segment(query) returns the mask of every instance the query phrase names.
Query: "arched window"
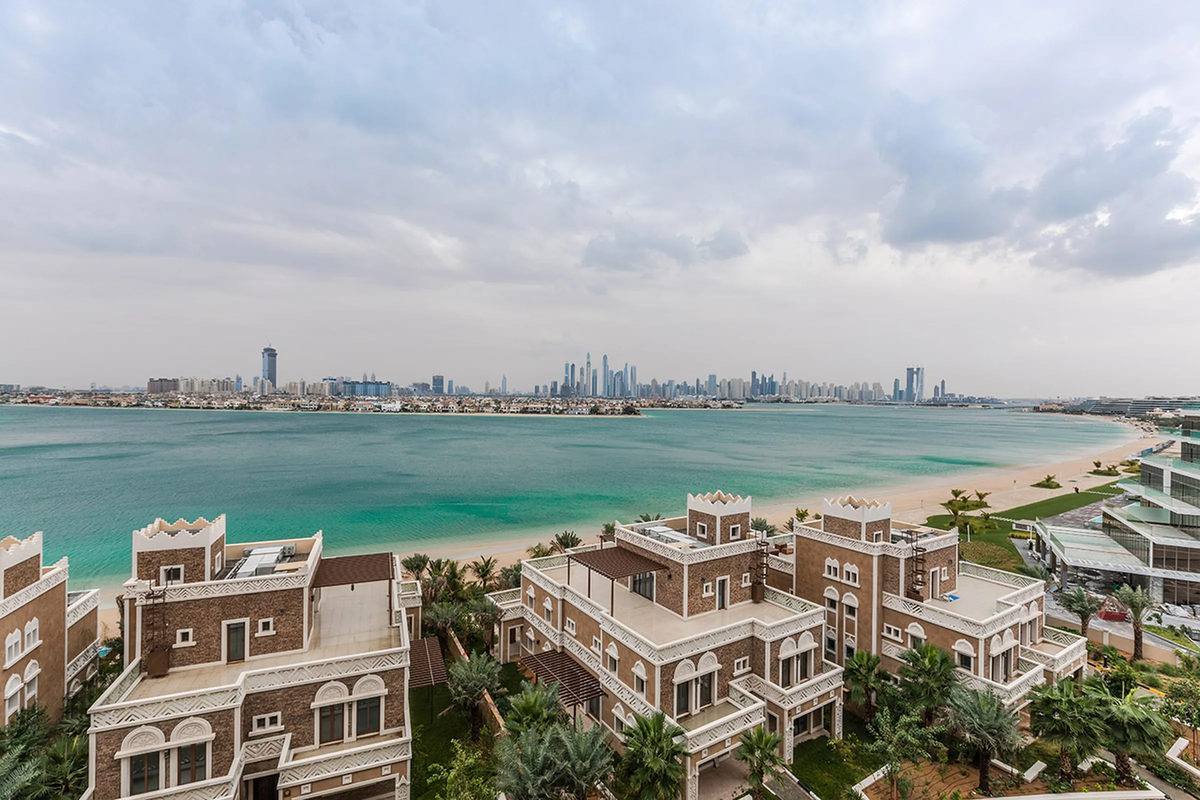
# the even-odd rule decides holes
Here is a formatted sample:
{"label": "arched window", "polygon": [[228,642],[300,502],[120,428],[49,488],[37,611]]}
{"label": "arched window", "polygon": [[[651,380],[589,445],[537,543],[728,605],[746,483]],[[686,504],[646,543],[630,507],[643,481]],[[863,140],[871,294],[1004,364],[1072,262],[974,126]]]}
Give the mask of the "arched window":
{"label": "arched window", "polygon": [[323,685],[317,692],[312,706],[314,710],[316,731],[318,744],[325,744],[343,741],[345,737],[346,713],[346,704],[349,699],[349,692],[346,686],[339,681],[332,681]]}
{"label": "arched window", "polygon": [[923,646],[926,641],[926,635],[922,626],[914,622],[909,624],[907,630],[909,637],[909,647],[914,649]]}
{"label": "arched window", "polygon": [[157,728],[145,726],[129,733],[125,738],[120,749],[114,756],[122,761],[122,796],[134,795],[157,791],[166,787],[162,777],[162,755],[167,743],[163,732]]}
{"label": "arched window", "polygon": [[615,642],[611,642],[606,650],[606,661],[608,670],[613,673],[617,672],[619,661],[619,652]]}
{"label": "arched window", "polygon": [[833,558],[826,558],[824,564],[824,576],[836,579],[840,579],[839,562]]}
{"label": "arched window", "polygon": [[857,586],[859,583],[859,574],[857,566],[849,564],[845,564],[843,567],[842,577],[845,582]]}
{"label": "arched window", "polygon": [[178,723],[172,731],[170,742],[175,752],[175,785],[184,785],[206,780],[208,776],[208,764],[210,756],[210,744],[214,737],[210,724],[206,720],[192,717]]}
{"label": "arched window", "polygon": [[27,651],[37,645],[39,641],[39,619],[35,617],[25,624],[25,633],[24,637],[25,641],[24,648]]}
{"label": "arched window", "polygon": [[16,675],[11,675],[5,686],[5,718],[6,722],[20,709],[22,681],[20,677]]}
{"label": "arched window", "polygon": [[40,673],[40,666],[36,660],[32,660],[27,664],[24,674],[25,702],[25,706],[28,707],[36,704],[38,693],[38,677]]}
{"label": "arched window", "polygon": [[354,720],[353,725],[356,737],[378,734],[383,730],[383,720],[384,702],[387,691],[384,681],[377,675],[368,675],[359,679],[355,684],[352,696],[354,703]]}
{"label": "arched window", "polygon": [[5,641],[5,664],[10,665],[19,659],[23,651],[22,646],[22,635],[20,629],[16,629],[6,636]]}
{"label": "arched window", "polygon": [[639,660],[634,665],[633,669],[634,683],[633,687],[636,693],[645,698],[646,694],[647,678],[647,673],[643,662]]}

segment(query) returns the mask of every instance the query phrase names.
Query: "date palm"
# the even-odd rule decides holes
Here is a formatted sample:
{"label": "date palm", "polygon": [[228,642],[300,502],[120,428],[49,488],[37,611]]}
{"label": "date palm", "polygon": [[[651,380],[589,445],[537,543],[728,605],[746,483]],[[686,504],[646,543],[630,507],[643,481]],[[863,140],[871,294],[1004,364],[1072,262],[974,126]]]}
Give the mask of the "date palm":
{"label": "date palm", "polygon": [[844,682],[850,689],[850,701],[864,708],[868,722],[874,714],[874,697],[883,691],[886,682],[885,673],[880,666],[881,658],[865,650],[858,650],[853,657],[845,664],[843,676]]}
{"label": "date palm", "polygon": [[1081,634],[1085,638],[1087,637],[1091,618],[1103,608],[1105,598],[1088,594],[1082,587],[1076,588],[1059,596],[1059,603],[1069,612],[1079,617]]}
{"label": "date palm", "polygon": [[1033,734],[1059,749],[1058,779],[1066,784],[1073,778],[1074,765],[1097,750],[1103,733],[1096,701],[1093,696],[1080,692],[1074,680],[1065,678],[1052,685],[1036,687],[1031,693],[1029,709]]}
{"label": "date palm", "polygon": [[572,548],[578,547],[582,544],[582,540],[574,531],[564,530],[563,532],[556,534],[551,545],[552,550],[556,552],[563,553]]}
{"label": "date palm", "polygon": [[612,773],[614,752],[603,727],[597,724],[585,731],[575,726],[561,725],[551,730],[555,741],[554,758],[560,768],[561,776],[560,784],[567,796],[576,800],[585,800],[592,795],[597,785],[606,783]]}
{"label": "date palm", "polygon": [[931,725],[938,710],[946,705],[953,689],[958,683],[955,661],[949,653],[930,643],[926,643],[917,648],[904,651],[901,655],[902,664],[898,670],[901,680],[901,697],[922,711],[925,724]]}
{"label": "date palm", "polygon": [[543,558],[555,554],[552,547],[543,543],[536,543],[525,550],[528,556],[533,559]]}
{"label": "date palm", "polygon": [[1146,615],[1157,607],[1157,603],[1142,587],[1132,588],[1128,584],[1124,584],[1113,593],[1114,597],[1128,609],[1132,621],[1134,645],[1133,660],[1143,660],[1143,627]]}
{"label": "date palm", "polygon": [[502,567],[499,571],[498,586],[501,590],[506,589],[519,588],[521,584],[521,565],[519,563]]}
{"label": "date palm", "polygon": [[986,498],[993,492],[989,492],[978,490],[977,489],[974,493],[978,502],[985,503]]}
{"label": "date palm", "polygon": [[56,800],[79,797],[87,787],[89,778],[88,747],[88,740],[86,736],[63,736],[52,742],[43,752],[41,762],[41,774],[36,787],[32,787],[30,794],[31,800]]}
{"label": "date palm", "polygon": [[742,733],[738,750],[734,753],[734,759],[746,763],[748,770],[748,780],[754,800],[763,800],[766,784],[767,779],[779,779],[782,773],[787,769],[785,760],[779,755],[782,739],[778,734],[771,733],[760,726]]}
{"label": "date palm", "polygon": [[948,729],[975,750],[979,767],[979,792],[984,795],[990,794],[990,763],[993,757],[1010,755],[1020,749],[1021,743],[1018,731],[1018,713],[1005,707],[999,697],[992,692],[957,688],[952,692],[948,708]]}
{"label": "date palm", "polygon": [[803,523],[809,518],[810,514],[809,509],[797,508],[795,514],[796,519]]}
{"label": "date palm", "polygon": [[966,490],[954,488],[950,490],[952,497],[952,502],[961,500],[963,496],[967,494]]}
{"label": "date palm", "polygon": [[20,747],[10,747],[0,759],[0,800],[18,800],[26,797],[39,775],[38,761],[24,757],[24,750]]}
{"label": "date palm", "polygon": [[429,556],[421,553],[417,553],[405,558],[401,560],[402,569],[413,579],[419,581],[424,574],[430,560]]}
{"label": "date palm", "polygon": [[562,768],[561,761],[555,757],[556,741],[549,731],[527,729],[519,733],[502,737],[497,745],[496,756],[496,787],[512,800],[556,800],[561,796]]}
{"label": "date palm", "polygon": [[493,644],[494,628],[503,616],[502,610],[489,597],[480,597],[470,603],[469,608],[471,616],[475,624],[484,635],[487,650],[490,652]]}
{"label": "date palm", "polygon": [[484,653],[477,653],[466,659],[454,663],[447,669],[447,683],[453,706],[469,717],[471,742],[479,742],[483,720],[479,704],[486,692],[495,696],[501,687],[500,678],[501,664],[497,661]]}
{"label": "date palm", "polygon": [[1104,744],[1114,756],[1118,782],[1126,786],[1134,787],[1138,785],[1132,766],[1132,758],[1158,757],[1165,750],[1175,734],[1170,725],[1153,705],[1150,697],[1137,697],[1135,688],[1122,696],[1110,694],[1107,690],[1094,692],[1102,725]]}
{"label": "date palm", "polygon": [[468,565],[471,572],[479,582],[484,592],[490,591],[494,586],[497,576],[498,562],[495,557],[487,556],[482,556]]}
{"label": "date palm", "polygon": [[626,729],[625,751],[617,766],[618,797],[640,800],[676,800],[682,793],[685,774],[683,760],[687,754],[685,747],[675,739],[684,735],[683,729],[668,722],[661,711],[650,717],[637,717],[633,726]]}
{"label": "date palm", "polygon": [[642,513],[637,519],[638,522],[649,522],[659,520],[663,519],[662,518],[661,514],[657,513],[653,514],[647,513]]}
{"label": "date palm", "polygon": [[510,709],[505,721],[505,728],[514,735],[528,729],[543,731],[554,725],[563,721],[564,714],[560,701],[558,684],[539,683],[535,684],[525,683],[520,693],[510,696]]}

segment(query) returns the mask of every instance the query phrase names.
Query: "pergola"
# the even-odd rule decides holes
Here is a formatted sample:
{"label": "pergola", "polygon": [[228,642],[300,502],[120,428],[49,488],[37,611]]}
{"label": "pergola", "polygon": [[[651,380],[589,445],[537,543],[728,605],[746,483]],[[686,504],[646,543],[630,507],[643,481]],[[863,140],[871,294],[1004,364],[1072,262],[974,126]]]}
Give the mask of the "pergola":
{"label": "pergola", "polygon": [[312,586],[317,588],[392,580],[394,576],[394,561],[391,553],[376,553],[338,557],[321,558]]}
{"label": "pergola", "polygon": [[559,695],[564,705],[571,707],[579,706],[602,696],[604,692],[597,677],[578,662],[568,652],[552,650],[526,656],[520,660],[521,666],[530,672],[539,680],[546,683],[556,683],[559,687]]}
{"label": "pergola", "polygon": [[435,636],[412,641],[410,649],[409,690],[427,688],[429,700],[431,723],[433,715],[432,686],[447,682],[447,676],[445,664],[439,641]]}
{"label": "pergola", "polygon": [[617,581],[636,575],[664,570],[667,566],[631,550],[616,547],[568,554],[567,573],[567,582],[570,586],[571,563],[576,562],[586,567],[588,571],[587,596],[591,599],[591,577],[593,571],[611,580],[609,613],[615,615],[615,585]]}

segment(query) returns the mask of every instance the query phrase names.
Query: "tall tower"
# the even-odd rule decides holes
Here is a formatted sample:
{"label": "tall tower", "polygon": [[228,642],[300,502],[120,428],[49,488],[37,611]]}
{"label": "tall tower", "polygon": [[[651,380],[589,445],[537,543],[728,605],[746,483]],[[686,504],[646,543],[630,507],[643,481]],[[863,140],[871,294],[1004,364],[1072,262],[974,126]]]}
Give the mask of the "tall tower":
{"label": "tall tower", "polygon": [[611,375],[610,373],[607,353],[602,358],[602,380],[603,386],[601,391],[602,395],[606,397],[611,396]]}
{"label": "tall tower", "polygon": [[908,367],[906,370],[906,380],[904,398],[904,402],[914,402],[916,396],[915,391],[915,381],[916,367]]}
{"label": "tall tower", "polygon": [[587,394],[591,393],[590,388],[592,385],[592,371],[590,355],[590,350],[586,355],[584,378],[584,383],[583,394],[587,395]]}
{"label": "tall tower", "polygon": [[919,403],[924,401],[924,384],[925,370],[923,366],[917,366],[915,370],[916,385],[915,386],[915,401]]}
{"label": "tall tower", "polygon": [[270,382],[272,388],[277,387],[277,352],[273,347],[267,346],[262,351],[262,379]]}

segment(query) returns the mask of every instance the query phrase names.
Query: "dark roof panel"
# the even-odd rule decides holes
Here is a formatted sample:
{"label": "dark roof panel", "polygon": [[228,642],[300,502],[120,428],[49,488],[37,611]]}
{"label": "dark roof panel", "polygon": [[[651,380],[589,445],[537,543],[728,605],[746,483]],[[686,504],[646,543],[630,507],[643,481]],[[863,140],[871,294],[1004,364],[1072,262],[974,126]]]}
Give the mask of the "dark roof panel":
{"label": "dark roof panel", "polygon": [[669,566],[653,560],[631,550],[617,547],[569,554],[571,559],[613,580],[619,580],[635,575],[667,569]]}
{"label": "dark roof panel", "polygon": [[322,558],[316,574],[313,586],[318,588],[389,580],[393,578],[393,556],[389,553],[376,553],[332,558]]}

